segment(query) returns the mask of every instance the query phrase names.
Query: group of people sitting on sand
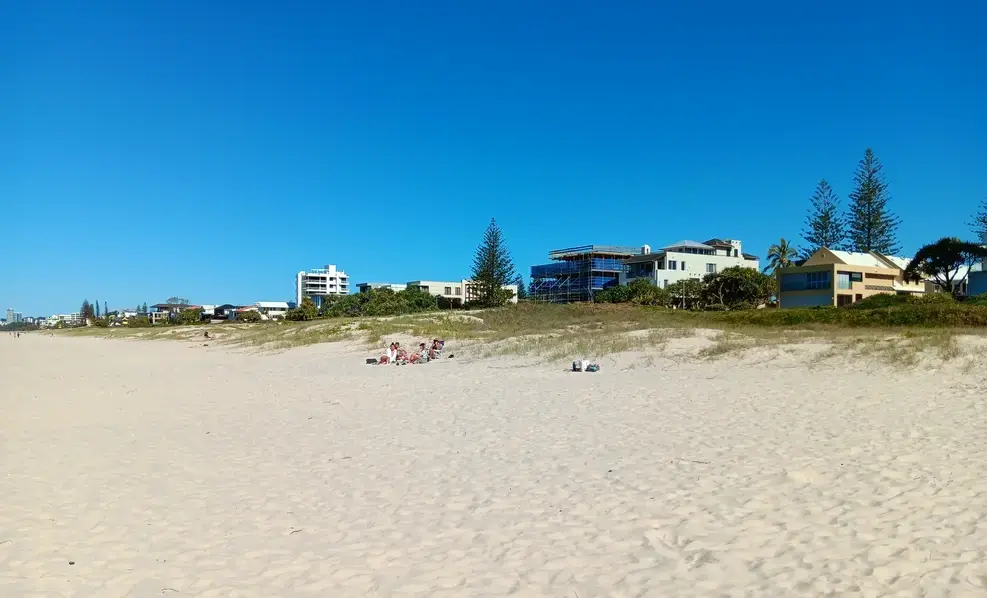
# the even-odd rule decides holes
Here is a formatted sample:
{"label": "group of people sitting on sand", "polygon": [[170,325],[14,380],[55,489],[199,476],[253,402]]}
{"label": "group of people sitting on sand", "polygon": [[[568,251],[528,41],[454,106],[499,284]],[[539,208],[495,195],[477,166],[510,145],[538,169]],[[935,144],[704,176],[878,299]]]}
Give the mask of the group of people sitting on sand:
{"label": "group of people sitting on sand", "polygon": [[400,363],[422,364],[440,357],[444,346],[444,341],[434,339],[429,347],[425,342],[421,342],[417,351],[409,355],[407,351],[401,347],[399,342],[391,343],[385,354],[380,357],[376,363],[381,364]]}

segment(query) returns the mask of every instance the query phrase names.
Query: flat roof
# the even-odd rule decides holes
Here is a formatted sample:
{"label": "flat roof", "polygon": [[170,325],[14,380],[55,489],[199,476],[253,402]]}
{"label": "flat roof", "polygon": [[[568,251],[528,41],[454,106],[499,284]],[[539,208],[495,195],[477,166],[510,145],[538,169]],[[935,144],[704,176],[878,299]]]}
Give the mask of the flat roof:
{"label": "flat roof", "polygon": [[665,251],[659,251],[648,254],[636,255],[623,261],[624,264],[644,263],[656,261],[665,257]]}
{"label": "flat roof", "polygon": [[637,248],[625,246],[607,245],[586,245],[554,250],[549,252],[549,259],[562,259],[582,255],[590,255],[594,254],[624,256],[628,257],[641,254],[641,248]]}

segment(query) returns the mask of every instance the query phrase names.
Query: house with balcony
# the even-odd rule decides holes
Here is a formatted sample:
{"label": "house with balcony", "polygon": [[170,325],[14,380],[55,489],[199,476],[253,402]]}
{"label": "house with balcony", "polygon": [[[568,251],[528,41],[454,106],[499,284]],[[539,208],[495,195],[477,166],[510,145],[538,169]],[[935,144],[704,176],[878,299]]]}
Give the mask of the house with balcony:
{"label": "house with balcony", "polygon": [[162,303],[150,306],[150,310],[147,316],[149,321],[153,324],[155,324],[167,321],[172,317],[178,314],[182,311],[190,309],[201,309],[201,306],[192,305],[181,303]]}
{"label": "house with balcony", "polygon": [[[472,280],[462,279],[457,281],[444,281],[422,280],[410,281],[404,286],[409,289],[417,289],[448,300],[454,305],[462,305],[476,298],[477,286]],[[513,294],[510,300],[511,303],[517,303],[518,288],[516,284],[502,285],[502,288],[509,291]]]}
{"label": "house with balcony", "polygon": [[886,256],[876,252],[858,253],[820,248],[800,265],[777,269],[775,273],[778,281],[779,308],[801,308],[825,306],[845,306],[877,294],[923,294],[933,289],[927,281],[914,282],[905,280],[903,274],[909,259],[895,256]]}
{"label": "house with balcony", "polygon": [[260,314],[263,320],[280,320],[284,319],[286,314],[290,307],[287,302],[279,301],[258,301],[253,305]]}
{"label": "house with balcony", "polygon": [[681,280],[693,279],[700,280],[709,274],[713,274],[731,267],[759,269],[758,257],[742,252],[742,242],[738,240],[724,240],[715,238],[701,243],[690,240],[685,240],[666,246],[655,252],[651,252],[650,246],[644,246],[642,253],[628,258],[622,261],[626,268],[621,277],[621,284],[625,284],[636,279],[645,278],[658,287],[665,288]]}

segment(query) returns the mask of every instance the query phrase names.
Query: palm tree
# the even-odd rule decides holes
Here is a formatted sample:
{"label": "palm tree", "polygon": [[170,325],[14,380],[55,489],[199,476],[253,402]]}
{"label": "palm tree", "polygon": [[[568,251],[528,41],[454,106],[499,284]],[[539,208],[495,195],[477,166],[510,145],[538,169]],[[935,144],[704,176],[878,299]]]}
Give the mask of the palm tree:
{"label": "palm tree", "polygon": [[778,268],[788,267],[793,265],[793,261],[797,256],[797,250],[787,241],[782,237],[779,243],[771,246],[768,251],[767,256],[769,261],[768,265],[764,268],[764,272],[772,272]]}

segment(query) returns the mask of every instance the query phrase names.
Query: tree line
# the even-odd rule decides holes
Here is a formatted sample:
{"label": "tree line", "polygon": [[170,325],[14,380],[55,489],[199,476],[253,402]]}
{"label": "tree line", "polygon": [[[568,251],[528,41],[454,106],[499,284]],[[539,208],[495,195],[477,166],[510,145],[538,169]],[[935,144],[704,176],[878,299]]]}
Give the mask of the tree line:
{"label": "tree line", "polygon": [[[863,253],[872,251],[892,256],[902,250],[896,234],[901,221],[889,208],[890,194],[881,163],[871,148],[867,148],[855,171],[848,209],[844,212],[841,208],[839,197],[826,179],[820,180],[812,196],[801,236],[805,243],[799,250],[784,238],[768,249],[766,272],[793,265],[796,259],[807,259],[821,247]],[[965,241],[957,237],[945,237],[921,247],[906,267],[904,273],[905,280],[929,280],[947,292],[958,295],[965,269],[987,258],[987,201],[983,199],[968,224],[976,237],[976,241]]]}
{"label": "tree line", "polygon": [[765,271],[770,272],[778,268],[791,266],[799,258],[806,259],[822,247],[837,250],[864,253],[872,251],[892,256],[900,250],[897,232],[901,221],[889,208],[890,195],[882,164],[871,148],[867,148],[858,164],[853,176],[852,189],[848,195],[850,201],[845,212],[842,208],[839,196],[827,180],[820,179],[812,196],[801,236],[805,243],[802,247],[798,248],[784,238],[768,249]]}

